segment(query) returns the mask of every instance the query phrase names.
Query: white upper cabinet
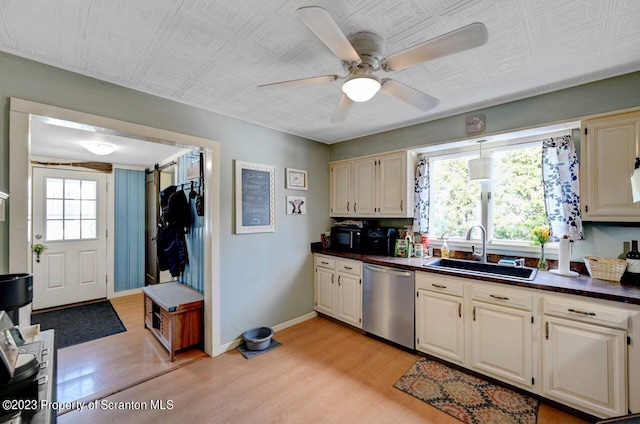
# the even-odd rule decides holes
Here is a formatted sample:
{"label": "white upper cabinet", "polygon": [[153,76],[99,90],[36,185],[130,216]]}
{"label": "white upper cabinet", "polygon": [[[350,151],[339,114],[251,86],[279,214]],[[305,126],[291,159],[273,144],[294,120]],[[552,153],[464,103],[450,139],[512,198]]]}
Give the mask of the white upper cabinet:
{"label": "white upper cabinet", "polygon": [[351,162],[343,163],[332,164],[330,168],[330,216],[351,216],[353,211],[351,201]]}
{"label": "white upper cabinet", "polygon": [[640,204],[634,204],[632,198],[630,177],[634,169],[634,162],[640,142],[638,138],[640,134],[640,111],[583,121],[582,126],[583,139],[581,145],[581,202],[584,221],[640,222]]}
{"label": "white upper cabinet", "polygon": [[413,206],[414,198],[413,191],[416,161],[415,154],[407,151],[333,163],[331,169],[330,217],[379,217],[404,218],[413,216]]}

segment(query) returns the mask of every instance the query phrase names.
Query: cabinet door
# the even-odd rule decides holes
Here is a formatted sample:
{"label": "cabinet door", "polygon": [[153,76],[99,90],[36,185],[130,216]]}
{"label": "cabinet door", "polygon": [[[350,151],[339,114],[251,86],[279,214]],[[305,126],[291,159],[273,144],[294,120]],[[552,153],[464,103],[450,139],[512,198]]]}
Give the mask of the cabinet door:
{"label": "cabinet door", "polygon": [[395,217],[402,217],[413,216],[413,210],[408,211],[409,205],[407,197],[407,157],[405,153],[400,153],[380,156],[378,162],[377,187],[377,204],[380,216]]}
{"label": "cabinet door", "polygon": [[331,188],[330,201],[330,215],[339,217],[352,215],[351,186],[351,162],[332,165],[330,169],[330,184]]}
{"label": "cabinet door", "polygon": [[356,327],[361,328],[362,300],[362,286],[360,277],[345,273],[338,273],[337,312],[337,318]]}
{"label": "cabinet door", "polygon": [[377,160],[369,159],[355,161],[352,165],[353,173],[353,214],[359,217],[372,216],[376,214],[376,166]]}
{"label": "cabinet door", "polygon": [[609,417],[627,414],[626,397],[626,332],[585,323],[545,316],[544,321],[545,332],[543,352],[543,395],[547,397],[600,417]]}
{"label": "cabinet door", "polygon": [[335,312],[335,274],[334,270],[320,267],[316,267],[315,282],[315,309],[319,312],[333,316]]}
{"label": "cabinet door", "polygon": [[480,302],[472,301],[472,342],[471,351],[472,367],[481,372],[517,386],[530,389],[533,385],[532,378],[532,343],[533,325],[531,321],[532,316],[530,312]]}
{"label": "cabinet door", "polygon": [[590,221],[640,221],[640,204],[634,204],[632,199],[630,177],[634,169],[634,160],[636,156],[636,142],[640,128],[640,113],[632,113],[586,121],[583,126],[587,132],[582,149],[581,174],[583,219]]}
{"label": "cabinet door", "polygon": [[416,342],[417,350],[460,364],[464,364],[464,324],[462,312],[463,298],[428,291],[420,288],[416,300]]}

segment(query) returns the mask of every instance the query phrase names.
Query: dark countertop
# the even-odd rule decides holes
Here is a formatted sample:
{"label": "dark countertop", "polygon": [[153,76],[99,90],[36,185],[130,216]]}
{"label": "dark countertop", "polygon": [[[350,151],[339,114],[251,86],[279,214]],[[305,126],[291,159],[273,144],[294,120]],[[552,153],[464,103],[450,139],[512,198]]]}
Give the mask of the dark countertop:
{"label": "dark countertop", "polygon": [[[535,279],[530,282],[497,279],[486,277],[469,275],[464,278],[493,282],[509,285],[582,296],[640,305],[640,287],[626,286],[614,282],[596,279],[582,273],[579,277],[573,278],[556,275],[549,272],[539,270]],[[371,255],[342,252],[329,249],[323,249],[321,243],[311,243],[311,252],[357,260],[367,263],[409,270],[443,274],[460,277],[460,274],[425,268],[423,258],[405,258]]]}

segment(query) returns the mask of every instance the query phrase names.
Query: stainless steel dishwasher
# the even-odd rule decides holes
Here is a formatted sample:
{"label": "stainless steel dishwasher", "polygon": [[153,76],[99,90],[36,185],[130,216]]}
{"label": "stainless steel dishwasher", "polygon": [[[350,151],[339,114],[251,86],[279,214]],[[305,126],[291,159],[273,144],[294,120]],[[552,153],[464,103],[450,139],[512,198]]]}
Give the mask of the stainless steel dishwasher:
{"label": "stainless steel dishwasher", "polygon": [[415,349],[415,295],[414,272],[369,264],[364,264],[363,287],[363,330],[367,332],[411,349]]}

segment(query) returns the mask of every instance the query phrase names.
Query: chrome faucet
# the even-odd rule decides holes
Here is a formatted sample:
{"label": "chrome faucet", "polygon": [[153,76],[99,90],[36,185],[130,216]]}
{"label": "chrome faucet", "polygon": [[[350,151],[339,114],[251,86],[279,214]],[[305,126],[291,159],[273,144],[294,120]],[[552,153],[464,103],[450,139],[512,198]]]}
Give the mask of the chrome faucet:
{"label": "chrome faucet", "polygon": [[466,237],[467,241],[471,239],[471,234],[474,228],[478,227],[481,231],[482,251],[481,255],[475,252],[475,246],[472,246],[472,255],[477,259],[483,263],[487,263],[486,240],[486,232],[485,228],[481,225],[473,225],[468,231]]}

